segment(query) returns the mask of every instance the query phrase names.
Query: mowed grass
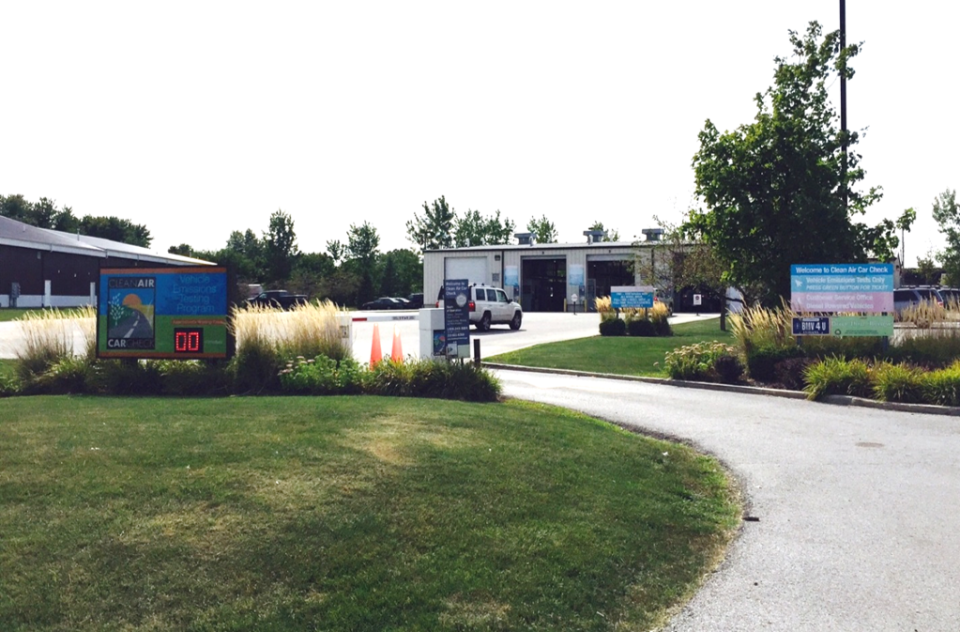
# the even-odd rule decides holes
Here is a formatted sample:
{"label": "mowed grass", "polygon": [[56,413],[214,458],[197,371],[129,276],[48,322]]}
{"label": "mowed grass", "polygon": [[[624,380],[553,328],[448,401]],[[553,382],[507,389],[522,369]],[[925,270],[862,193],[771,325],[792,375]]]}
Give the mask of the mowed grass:
{"label": "mowed grass", "polygon": [[487,358],[489,362],[535,367],[552,368],[624,375],[665,377],[664,360],[665,354],[681,346],[716,340],[730,344],[734,340],[729,330],[721,331],[719,327],[719,317],[689,322],[673,326],[674,335],[669,337],[593,337],[539,345]]}
{"label": "mowed grass", "polygon": [[739,521],[734,489],[716,462],[682,446],[643,438],[579,414],[522,402],[479,405],[445,401],[363,397],[186,399],[54,397],[0,399],[0,630],[647,630],[663,621],[667,610],[692,593],[703,574],[715,565]]}
{"label": "mowed grass", "polygon": [[0,311],[0,322],[6,322],[18,319],[29,313],[42,313],[45,311],[41,308],[2,308]]}

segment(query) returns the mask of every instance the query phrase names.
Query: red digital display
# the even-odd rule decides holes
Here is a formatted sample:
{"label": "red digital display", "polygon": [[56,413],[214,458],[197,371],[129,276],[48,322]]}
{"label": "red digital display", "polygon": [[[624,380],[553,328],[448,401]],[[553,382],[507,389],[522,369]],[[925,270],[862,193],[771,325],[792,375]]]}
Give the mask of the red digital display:
{"label": "red digital display", "polygon": [[203,353],[203,332],[202,328],[174,328],[174,353]]}

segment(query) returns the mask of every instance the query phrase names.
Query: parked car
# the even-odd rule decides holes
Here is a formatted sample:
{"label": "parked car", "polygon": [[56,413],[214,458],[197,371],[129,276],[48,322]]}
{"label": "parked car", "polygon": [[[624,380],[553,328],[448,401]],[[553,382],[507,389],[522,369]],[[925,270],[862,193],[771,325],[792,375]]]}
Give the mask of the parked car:
{"label": "parked car", "polygon": [[960,309],[960,289],[954,288],[939,288],[939,292],[944,302],[944,306],[955,310]]}
{"label": "parked car", "polygon": [[388,310],[403,309],[403,304],[398,299],[391,297],[381,297],[360,305],[360,310]]}
{"label": "parked car", "polygon": [[904,287],[894,290],[894,308],[896,315],[900,316],[906,308],[919,305],[925,302],[943,307],[945,302],[943,297],[936,288],[928,287]]}
{"label": "parked car", "polygon": [[274,307],[289,310],[297,305],[308,304],[308,298],[304,295],[290,293],[286,290],[268,290],[261,293],[247,301],[248,305],[258,305],[266,307]]}
{"label": "parked car", "polygon": [[[523,316],[521,306],[515,301],[510,299],[503,289],[486,286],[474,285],[469,288],[468,308],[470,321],[479,331],[489,331],[492,324],[507,324],[512,330],[520,330]],[[444,305],[442,288],[436,306],[442,309]]]}
{"label": "parked car", "polygon": [[408,296],[409,306],[410,309],[420,309],[424,307],[424,293],[413,293]]}

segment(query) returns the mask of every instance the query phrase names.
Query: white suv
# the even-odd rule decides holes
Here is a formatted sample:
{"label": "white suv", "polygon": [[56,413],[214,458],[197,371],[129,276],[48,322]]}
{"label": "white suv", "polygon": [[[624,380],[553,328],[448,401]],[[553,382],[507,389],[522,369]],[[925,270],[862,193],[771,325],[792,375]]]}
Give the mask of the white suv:
{"label": "white suv", "polygon": [[[488,331],[492,324],[508,324],[512,330],[519,330],[522,322],[522,309],[518,303],[510,299],[502,288],[473,285],[470,289],[470,298],[468,305],[470,322],[480,331]],[[436,307],[443,308],[442,289],[441,294]]]}

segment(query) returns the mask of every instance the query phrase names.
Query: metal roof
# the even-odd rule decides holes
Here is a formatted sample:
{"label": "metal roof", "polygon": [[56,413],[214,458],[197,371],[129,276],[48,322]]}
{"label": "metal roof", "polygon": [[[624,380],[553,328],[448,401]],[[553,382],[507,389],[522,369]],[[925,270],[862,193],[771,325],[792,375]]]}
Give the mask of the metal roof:
{"label": "metal roof", "polygon": [[106,239],[35,227],[0,215],[0,245],[12,246],[30,249],[65,253],[102,258],[111,257],[120,257],[142,261],[180,265],[215,265],[204,260],[156,251],[151,249]]}

